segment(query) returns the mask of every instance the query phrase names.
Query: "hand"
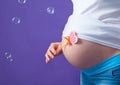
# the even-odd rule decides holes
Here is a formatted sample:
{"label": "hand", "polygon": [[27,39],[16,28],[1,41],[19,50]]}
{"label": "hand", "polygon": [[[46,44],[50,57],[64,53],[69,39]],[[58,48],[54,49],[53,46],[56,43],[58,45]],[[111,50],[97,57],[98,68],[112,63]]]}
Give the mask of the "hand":
{"label": "hand", "polygon": [[56,58],[54,57],[62,53],[62,49],[61,42],[54,42],[56,43],[51,43],[45,55],[46,59],[47,60],[45,60],[47,64],[50,60]]}

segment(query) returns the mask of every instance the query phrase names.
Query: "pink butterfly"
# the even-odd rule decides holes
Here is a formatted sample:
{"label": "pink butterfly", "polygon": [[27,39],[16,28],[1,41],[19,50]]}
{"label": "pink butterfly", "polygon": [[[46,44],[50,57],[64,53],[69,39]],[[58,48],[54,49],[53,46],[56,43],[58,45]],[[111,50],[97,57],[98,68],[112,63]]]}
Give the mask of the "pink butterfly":
{"label": "pink butterfly", "polygon": [[70,32],[70,41],[73,45],[74,44],[78,42],[78,38],[76,32]]}

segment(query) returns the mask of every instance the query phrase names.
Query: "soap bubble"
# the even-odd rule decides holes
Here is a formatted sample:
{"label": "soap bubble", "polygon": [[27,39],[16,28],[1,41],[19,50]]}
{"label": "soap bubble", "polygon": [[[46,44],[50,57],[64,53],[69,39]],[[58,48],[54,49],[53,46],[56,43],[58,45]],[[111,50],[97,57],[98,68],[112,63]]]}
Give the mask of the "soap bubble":
{"label": "soap bubble", "polygon": [[53,7],[48,7],[47,9],[47,13],[50,14],[54,14],[55,10]]}
{"label": "soap bubble", "polygon": [[26,0],[18,0],[18,3],[23,4],[24,4],[28,1]]}
{"label": "soap bubble", "polygon": [[20,18],[16,17],[14,17],[13,16],[12,21],[14,24],[19,24],[21,22]]}
{"label": "soap bubble", "polygon": [[6,52],[5,51],[4,56],[7,60],[7,61],[12,62],[13,61],[12,54],[10,52]]}
{"label": "soap bubble", "polygon": [[9,52],[5,52],[4,55],[6,58],[7,59],[11,58],[12,56],[13,55]]}
{"label": "soap bubble", "polygon": [[8,60],[11,62],[14,60],[12,58]]}

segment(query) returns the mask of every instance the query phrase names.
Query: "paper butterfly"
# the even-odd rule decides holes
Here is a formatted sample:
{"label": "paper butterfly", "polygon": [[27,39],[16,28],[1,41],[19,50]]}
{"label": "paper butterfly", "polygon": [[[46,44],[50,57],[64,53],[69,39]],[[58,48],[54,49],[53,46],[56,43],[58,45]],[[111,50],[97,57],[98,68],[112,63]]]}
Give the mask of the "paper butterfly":
{"label": "paper butterfly", "polygon": [[66,41],[66,45],[69,45],[74,44],[78,42],[78,38],[75,32],[70,32],[70,36],[65,37]]}

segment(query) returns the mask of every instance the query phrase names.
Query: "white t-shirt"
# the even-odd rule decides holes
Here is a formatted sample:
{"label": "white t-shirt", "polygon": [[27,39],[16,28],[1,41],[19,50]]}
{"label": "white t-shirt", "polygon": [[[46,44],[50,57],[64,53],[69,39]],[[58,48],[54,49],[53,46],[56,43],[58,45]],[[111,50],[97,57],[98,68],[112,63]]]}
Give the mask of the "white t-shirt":
{"label": "white t-shirt", "polygon": [[88,40],[93,42],[108,46],[115,48],[120,49],[120,17],[120,0],[72,0],[73,4],[73,12],[70,16],[67,23],[66,23],[65,27],[63,31],[63,37],[65,36],[69,36],[69,35],[71,31],[75,31],[76,32],[78,37],[82,39]]}

